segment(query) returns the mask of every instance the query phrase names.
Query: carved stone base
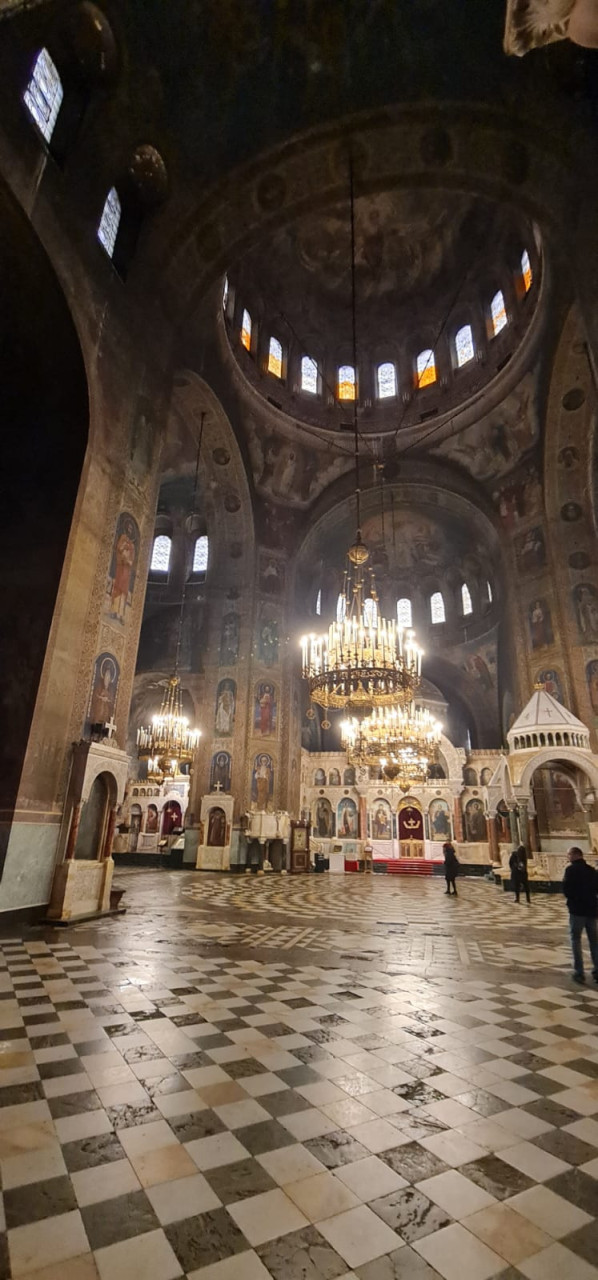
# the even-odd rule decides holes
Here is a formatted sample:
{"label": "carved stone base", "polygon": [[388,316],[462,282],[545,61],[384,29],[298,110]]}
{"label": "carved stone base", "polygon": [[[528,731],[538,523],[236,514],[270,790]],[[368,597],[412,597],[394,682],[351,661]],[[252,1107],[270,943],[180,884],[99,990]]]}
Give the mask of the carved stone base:
{"label": "carved stone base", "polygon": [[47,919],[59,921],[75,919],[99,912],[108,912],[110,908],[110,895],[114,866],[112,857],[102,861],[71,860],[60,863],[55,872],[50,904],[47,915]]}
{"label": "carved stone base", "polygon": [[222,848],[214,847],[208,847],[204,845],[199,845],[197,853],[196,869],[207,870],[229,871],[230,867],[230,845]]}

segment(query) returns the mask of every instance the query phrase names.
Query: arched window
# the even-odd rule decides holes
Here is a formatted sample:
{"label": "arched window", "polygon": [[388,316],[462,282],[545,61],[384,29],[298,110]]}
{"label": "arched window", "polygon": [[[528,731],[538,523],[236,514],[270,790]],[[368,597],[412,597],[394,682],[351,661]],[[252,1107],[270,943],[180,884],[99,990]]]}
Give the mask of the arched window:
{"label": "arched window", "polygon": [[433,624],[444,623],[446,619],[444,600],[441,592],[435,592],[430,599],[431,620]]}
{"label": "arched window", "polygon": [[317,616],[321,616],[322,595],[322,591],[320,587],[317,594],[315,608],[315,612]]}
{"label": "arched window", "polygon": [[344,593],[340,593],[337,600],[336,618],[339,625],[345,620],[346,614],[346,598]]}
{"label": "arched window", "polygon": [[318,366],[316,361],[308,355],[303,355],[301,362],[301,390],[315,395],[318,391]]}
{"label": "arched window", "polygon": [[208,536],[204,534],[198,537],[195,542],[192,569],[193,573],[206,573],[208,566],[209,544]]}
{"label": "arched window", "polygon": [[377,603],[372,597],[368,597],[364,602],[363,611],[363,617],[364,625],[373,628],[377,627],[378,611]]}
{"label": "arched window", "polygon": [[493,595],[491,585],[489,581],[487,581],[486,585],[487,599],[488,603],[492,603],[493,599]]}
{"label": "arched window", "polygon": [[244,309],[242,314],[241,337],[241,343],[249,352],[251,348],[252,326],[252,319],[247,309]]}
{"label": "arched window", "polygon": [[50,142],[64,95],[63,87],[60,76],[54,63],[47,50],[43,47],[37,56],[29,82],[24,93],[24,101],[30,113],[46,142]]}
{"label": "arched window", "polygon": [[496,336],[508,323],[504,299],[502,291],[498,290],[492,299],[490,306],[492,329],[492,336]]}
{"label": "arched window", "polygon": [[275,337],[271,336],[269,346],[268,364],[267,368],[269,372],[278,378],[282,378],[282,345]]}
{"label": "arched window", "polygon": [[229,296],[229,284],[228,277],[225,275],[223,287],[222,302],[223,310],[226,312]]}
{"label": "arched window", "polygon": [[461,588],[462,610],[464,617],[473,613],[473,609],[471,595],[468,587],[466,583],[463,583]]}
{"label": "arched window", "polygon": [[113,257],[118,232],[121,218],[121,203],[116,189],[112,187],[107,195],[97,232],[98,239],[109,257]]}
{"label": "arched window", "polygon": [[168,572],[171,552],[171,538],[167,535],[162,535],[157,536],[154,540],[150,568],[151,571],[164,573]]}
{"label": "arched window", "polygon": [[457,332],[455,336],[455,350],[457,367],[462,367],[473,359],[475,354],[475,350],[471,325],[468,324],[461,327]]}
{"label": "arched window", "polygon": [[425,349],[418,354],[416,362],[416,380],[417,388],[420,389],[436,382],[437,377],[434,351],[431,349]]}
{"label": "arched window", "polygon": [[533,279],[533,275],[530,261],[528,251],[524,249],[521,256],[521,274],[525,292],[529,291]]}
{"label": "arched window", "polygon": [[386,362],[379,365],[377,369],[377,391],[379,399],[396,397],[397,393],[397,382],[396,369],[394,363],[390,362]]}
{"label": "arched window", "polygon": [[338,373],[338,399],[346,401],[354,401],[356,397],[356,379],[354,367],[349,365],[339,366]]}
{"label": "arched window", "polygon": [[402,628],[407,629],[412,627],[412,604],[409,598],[405,597],[397,600],[397,618],[398,626]]}

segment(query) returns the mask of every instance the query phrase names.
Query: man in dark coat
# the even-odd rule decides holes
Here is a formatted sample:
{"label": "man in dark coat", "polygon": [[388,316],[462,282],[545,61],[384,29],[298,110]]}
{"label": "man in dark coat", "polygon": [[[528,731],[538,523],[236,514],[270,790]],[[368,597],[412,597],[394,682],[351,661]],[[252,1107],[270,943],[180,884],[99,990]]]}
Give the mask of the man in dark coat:
{"label": "man in dark coat", "polygon": [[452,892],[454,896],[458,896],[456,888],[456,878],[459,872],[460,865],[453,845],[449,842],[444,842],[443,847],[444,862],[446,883],[447,885],[446,894],[450,896],[452,887]]}
{"label": "man in dark coat", "polygon": [[584,929],[587,935],[591,954],[593,978],[598,982],[598,930],[597,926],[598,906],[598,872],[585,861],[581,848],[574,846],[568,850],[569,865],[565,871],[562,888],[567,901],[570,919],[570,933],[574,967],[573,979],[581,984],[585,981],[582,936]]}
{"label": "man in dark coat", "polygon": [[527,859],[527,854],[524,846],[521,845],[512,852],[509,861],[512,885],[515,893],[515,901],[519,904],[521,890],[523,889],[525,893],[528,906],[531,902],[528,876]]}

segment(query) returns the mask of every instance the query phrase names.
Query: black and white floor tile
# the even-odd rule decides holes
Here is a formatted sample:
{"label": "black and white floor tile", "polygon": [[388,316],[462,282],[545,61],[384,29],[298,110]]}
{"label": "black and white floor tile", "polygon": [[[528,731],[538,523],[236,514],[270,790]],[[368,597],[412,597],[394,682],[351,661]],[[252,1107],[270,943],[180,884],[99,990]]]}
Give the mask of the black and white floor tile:
{"label": "black and white floor tile", "polygon": [[[38,929],[0,943],[0,1278],[28,1276],[31,1280],[443,1280],[598,1280],[598,987],[574,987],[560,963],[523,971],[520,964],[461,961],[459,969],[435,962],[426,975],[376,959],[344,961],[333,947],[325,959],[307,940],[276,956],[259,941],[236,946],[188,935],[187,878],[165,873],[153,910],[147,903],[148,879],[127,877],[130,914],[112,924],[61,933]],[[492,926],[509,909],[490,886],[463,884],[463,895],[482,932],[484,903]],[[550,951],[563,906],[549,904],[543,930],[535,920],[538,949]],[[324,879],[317,889],[319,917],[336,914],[342,889]],[[432,920],[439,886],[420,883],[417,912]],[[413,917],[414,889],[393,885],[393,911]],[[254,910],[268,912],[270,887],[252,884]],[[292,926],[292,907],[302,896],[289,881],[288,918]],[[212,922],[219,923],[215,891],[207,890]],[[505,945],[517,946],[512,919],[505,927]]]}

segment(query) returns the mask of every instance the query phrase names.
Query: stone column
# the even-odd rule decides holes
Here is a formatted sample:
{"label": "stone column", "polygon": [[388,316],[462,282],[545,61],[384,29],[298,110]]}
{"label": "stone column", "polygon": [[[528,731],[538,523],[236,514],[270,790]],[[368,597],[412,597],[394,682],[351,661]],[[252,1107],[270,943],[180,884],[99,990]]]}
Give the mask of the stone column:
{"label": "stone column", "polygon": [[117,813],[117,807],[115,806],[110,811],[105,838],[101,855],[101,860],[104,861],[111,856],[112,847],[116,823]]}
{"label": "stone column", "polygon": [[512,803],[508,803],[509,819],[511,841],[514,846],[518,846],[520,842],[519,829],[518,824],[517,805],[511,802]]}
{"label": "stone column", "polygon": [[458,842],[462,842],[464,838],[463,825],[463,817],[459,797],[455,797],[454,802],[454,826],[455,840]]}
{"label": "stone column", "polygon": [[521,842],[525,847],[529,853],[530,847],[529,816],[528,813],[528,799],[523,799],[519,801],[519,825]]}
{"label": "stone column", "polygon": [[491,861],[493,863],[498,863],[500,860],[496,823],[494,815],[488,814],[486,818],[487,836]]}
{"label": "stone column", "polygon": [[537,816],[535,812],[528,812],[529,828],[530,851],[532,852],[541,850],[540,840],[537,820]]}

